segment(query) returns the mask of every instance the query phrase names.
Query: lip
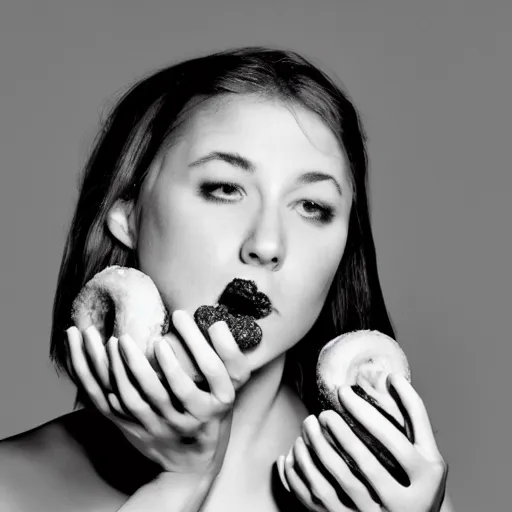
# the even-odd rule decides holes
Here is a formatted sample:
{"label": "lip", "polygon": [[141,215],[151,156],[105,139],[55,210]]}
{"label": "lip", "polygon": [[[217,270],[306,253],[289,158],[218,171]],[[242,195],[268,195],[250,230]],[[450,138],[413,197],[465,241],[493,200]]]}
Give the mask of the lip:
{"label": "lip", "polygon": [[266,294],[258,290],[257,284],[253,280],[249,280],[240,278],[235,278],[228,283],[218,299],[218,304],[226,306],[236,314],[243,314],[254,317],[256,319],[261,319],[267,317],[273,312],[277,312],[270,299]]}

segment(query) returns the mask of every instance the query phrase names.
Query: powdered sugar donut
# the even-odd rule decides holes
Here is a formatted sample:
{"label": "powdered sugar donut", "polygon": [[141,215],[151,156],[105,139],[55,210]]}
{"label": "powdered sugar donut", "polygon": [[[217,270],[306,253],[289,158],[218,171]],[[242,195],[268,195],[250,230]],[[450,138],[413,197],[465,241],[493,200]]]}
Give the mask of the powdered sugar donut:
{"label": "powdered sugar donut", "polygon": [[[341,335],[328,343],[321,351],[317,365],[317,383],[321,401],[325,409],[335,409],[372,453],[396,480],[404,486],[410,485],[409,477],[400,464],[386,446],[374,436],[349,413],[344,408],[338,397],[338,389],[344,385],[351,386],[352,390],[372,405],[381,413],[384,421],[388,420],[410,440],[413,441],[413,433],[410,423],[387,388],[386,378],[391,372],[400,374],[410,381],[410,368],[405,354],[396,341],[388,336],[378,331],[360,330]],[[340,452],[341,456],[356,475],[361,475],[360,471],[351,458]],[[365,477],[361,476],[363,482]]]}
{"label": "powdered sugar donut", "polygon": [[338,398],[338,389],[345,384],[350,386],[373,405],[377,405],[396,419],[400,424],[404,425],[404,418],[396,403],[390,395],[386,385],[386,377],[391,372],[400,374],[410,381],[410,368],[405,354],[397,342],[390,337],[378,331],[372,330],[360,330],[344,334],[330,341],[321,351],[318,359],[316,371],[317,383],[321,401],[325,408],[330,408],[340,412],[342,407]]}
{"label": "powdered sugar donut", "polygon": [[162,301],[156,286],[150,277],[139,270],[115,265],[106,268],[98,273],[84,285],[72,304],[71,318],[77,327],[82,331],[94,324],[106,342],[112,336],[119,337],[123,334],[129,334],[142,351],[151,356],[153,342],[167,332],[169,327],[169,315]]}

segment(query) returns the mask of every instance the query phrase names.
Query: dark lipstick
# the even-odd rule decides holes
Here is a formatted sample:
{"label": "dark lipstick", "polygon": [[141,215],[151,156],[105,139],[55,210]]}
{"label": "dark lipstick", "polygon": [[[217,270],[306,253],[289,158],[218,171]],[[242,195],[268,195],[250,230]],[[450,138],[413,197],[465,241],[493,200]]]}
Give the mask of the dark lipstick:
{"label": "dark lipstick", "polygon": [[272,304],[268,296],[263,293],[258,291],[256,283],[254,281],[235,278],[228,284],[218,300],[219,304],[224,305],[230,310],[239,314],[248,315],[258,319],[267,317],[272,311]]}
{"label": "dark lipstick", "polygon": [[263,318],[269,315],[273,309],[270,299],[263,293],[258,291],[254,281],[234,278],[226,287],[219,298],[217,306],[203,305],[194,312],[194,319],[205,337],[209,340],[208,331],[209,327],[218,321],[225,321],[241,350],[245,351],[255,347],[262,341],[262,330],[255,320]]}

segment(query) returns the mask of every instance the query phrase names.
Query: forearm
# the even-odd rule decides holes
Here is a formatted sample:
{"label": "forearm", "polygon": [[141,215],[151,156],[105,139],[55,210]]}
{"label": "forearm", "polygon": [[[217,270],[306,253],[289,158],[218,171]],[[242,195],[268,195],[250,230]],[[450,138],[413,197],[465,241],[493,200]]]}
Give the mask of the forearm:
{"label": "forearm", "polygon": [[139,488],[117,512],[199,512],[207,498],[215,480],[215,474],[195,475],[163,472],[155,480]]}

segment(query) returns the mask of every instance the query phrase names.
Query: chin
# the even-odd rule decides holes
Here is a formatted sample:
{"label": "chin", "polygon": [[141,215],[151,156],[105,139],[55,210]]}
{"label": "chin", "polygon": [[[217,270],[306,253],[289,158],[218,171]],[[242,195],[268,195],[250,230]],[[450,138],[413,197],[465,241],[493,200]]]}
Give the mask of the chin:
{"label": "chin", "polygon": [[283,347],[283,338],[277,334],[270,334],[262,327],[263,332],[262,341],[258,346],[246,353],[250,367],[253,372],[258,370],[280,358],[284,357],[285,353],[294,345],[290,343]]}

